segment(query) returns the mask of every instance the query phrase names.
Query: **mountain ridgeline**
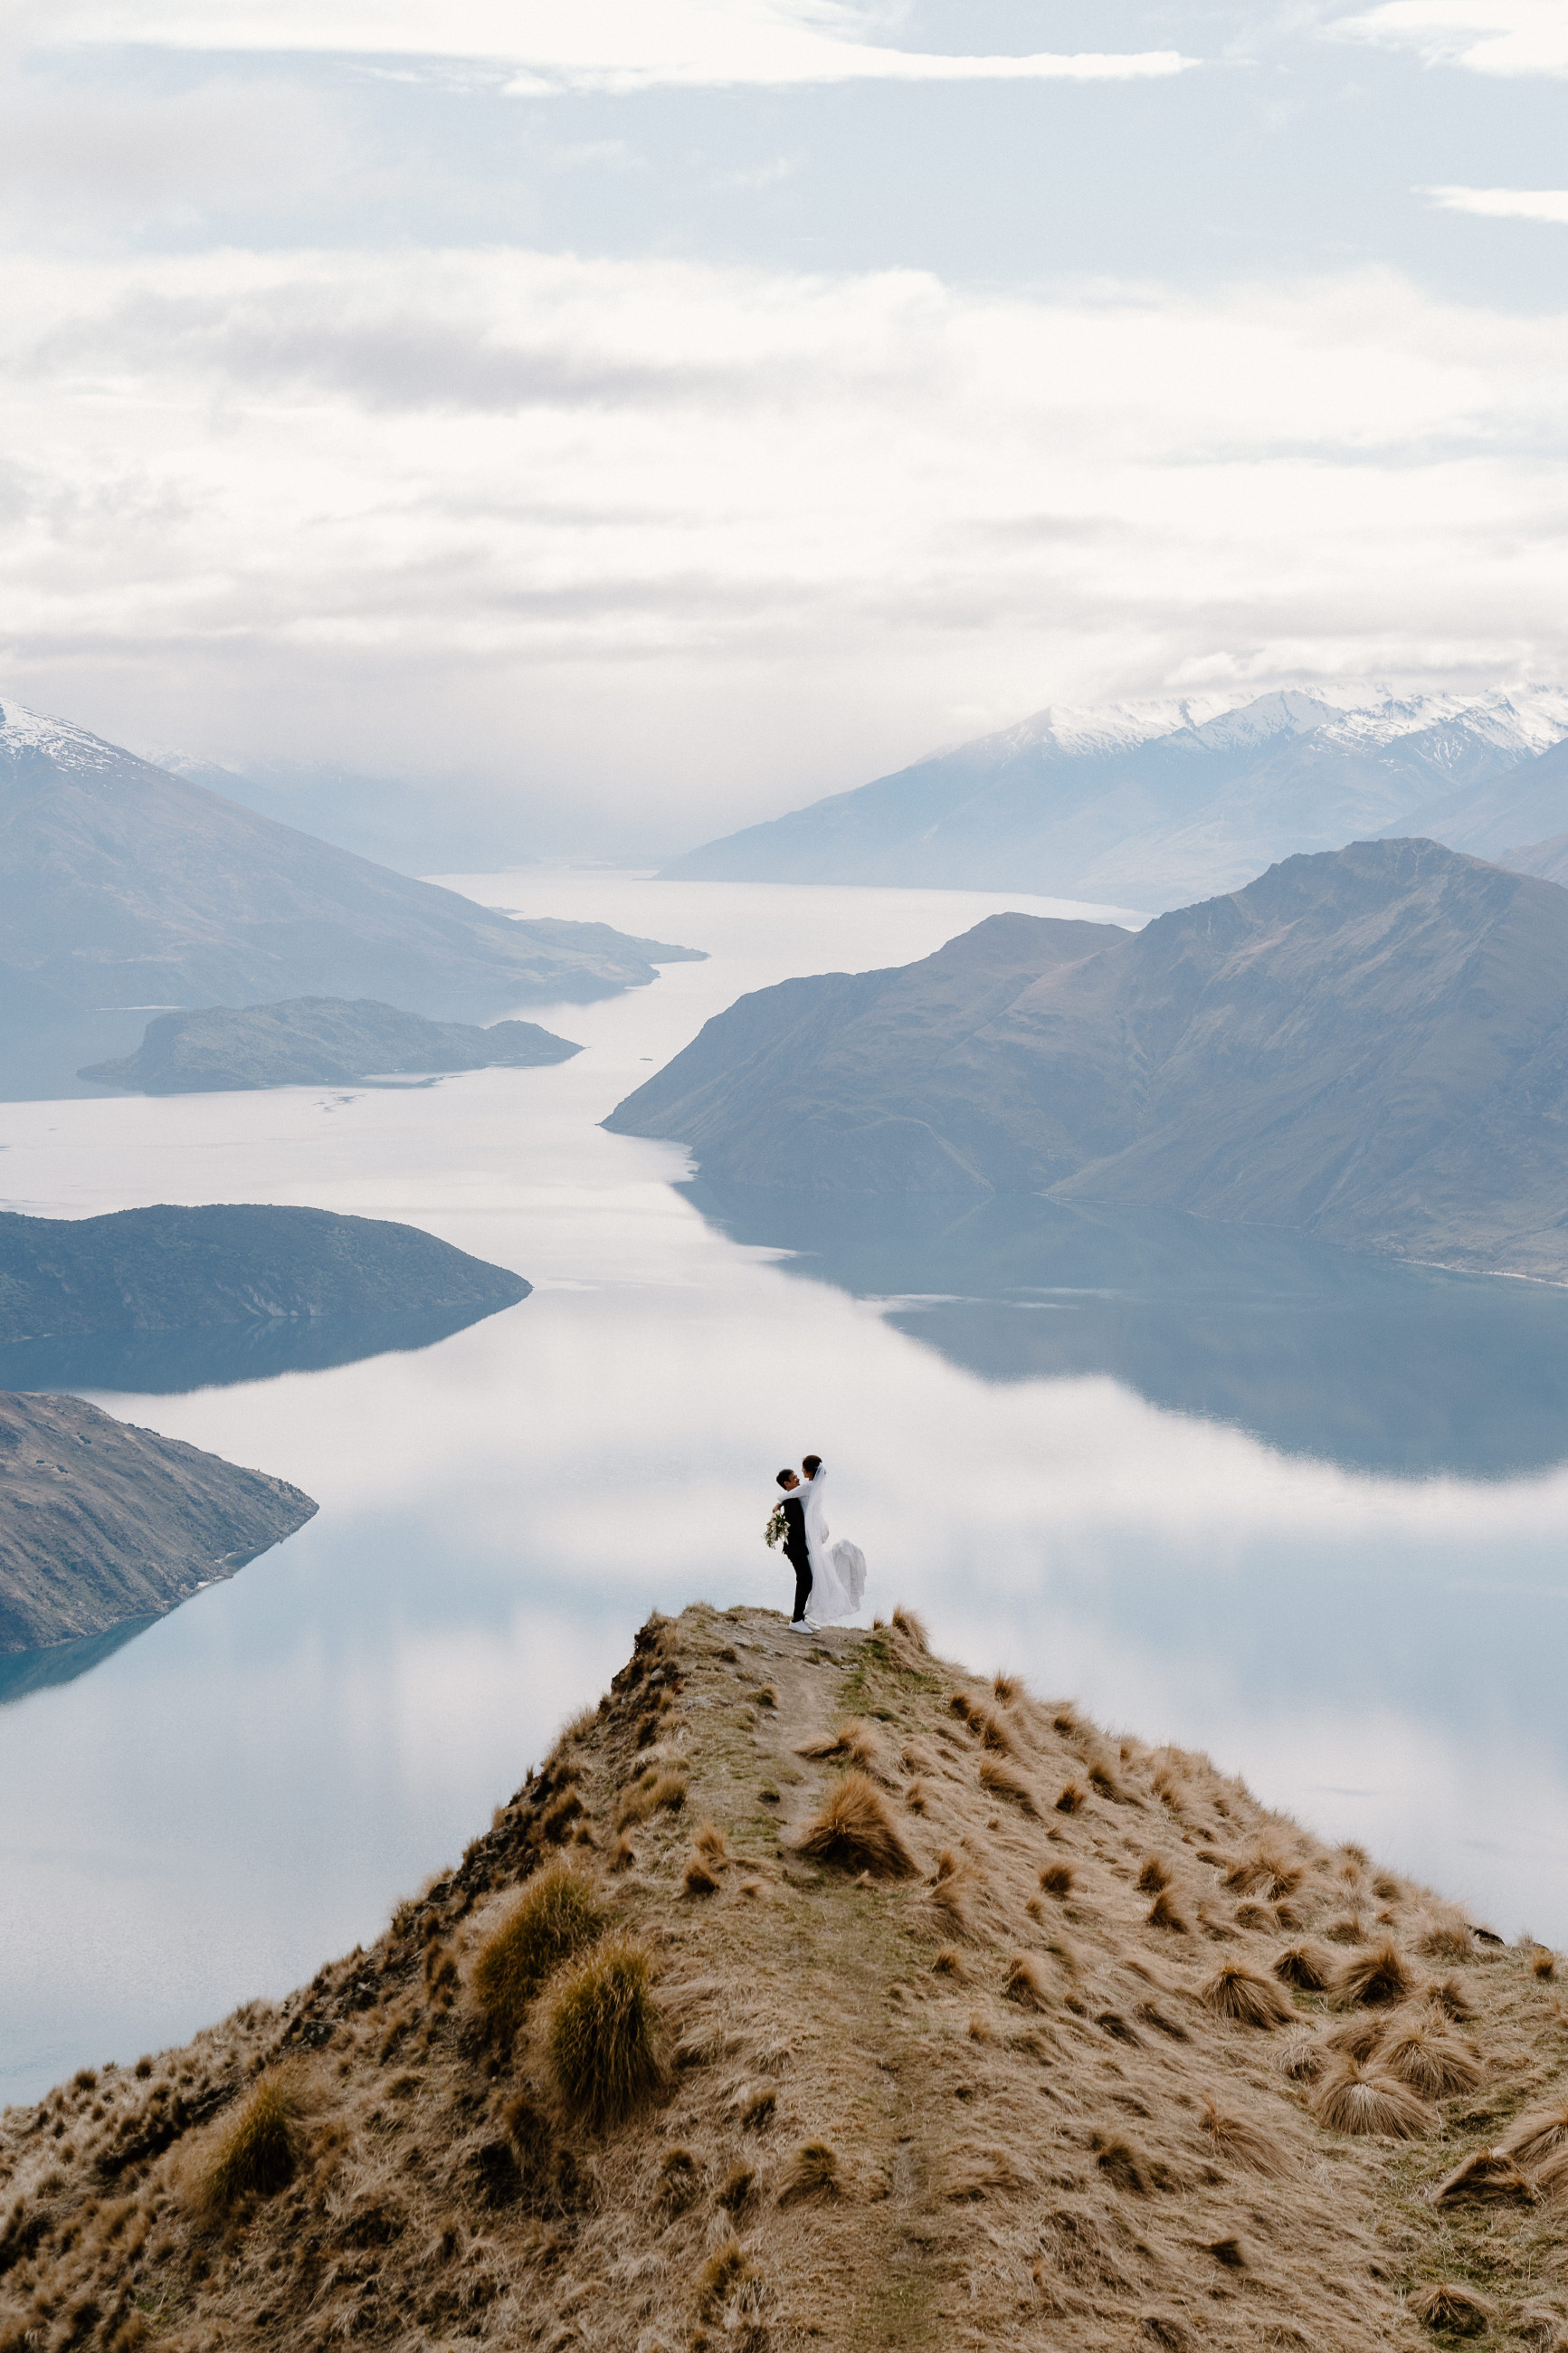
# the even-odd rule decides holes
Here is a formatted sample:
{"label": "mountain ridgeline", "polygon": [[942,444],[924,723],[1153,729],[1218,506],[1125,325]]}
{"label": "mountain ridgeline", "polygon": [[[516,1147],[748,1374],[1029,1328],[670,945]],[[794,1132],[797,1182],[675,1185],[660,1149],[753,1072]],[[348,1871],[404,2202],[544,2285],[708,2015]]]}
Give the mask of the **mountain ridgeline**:
{"label": "mountain ridgeline", "polygon": [[443,888],[394,871],[256,813],[84,732],[5,702],[0,712],[0,1081],[12,1093],[57,1092],[85,1061],[130,1048],[147,1012],[322,997],[379,999],[439,1020],[479,1021],[529,1003],[590,1001],[654,981],[658,964],[700,957],[701,951],[626,935],[605,923],[514,918]]}
{"label": "mountain ridgeline", "polygon": [[1162,909],[1239,886],[1274,860],[1333,848],[1354,837],[1426,837],[1523,871],[1563,879],[1568,849],[1568,690],[1542,686],[1504,693],[1388,698],[1349,710],[1321,695],[1288,690],[1227,710],[1182,702],[1079,715],[1047,708],[1024,722],[689,852],[664,870],[670,878],[994,889],[1067,896],[1115,908]]}
{"label": "mountain ridgeline", "polygon": [[773,1612],[700,1605],[641,1629],[631,1658],[449,1870],[398,1905],[386,1930],[277,2001],[254,1997],[181,2048],[81,2070],[38,2103],[0,2113],[0,2344],[240,2353],[331,2345],[764,2353],[1407,2353],[1467,2337],[1555,2353],[1567,2328],[1561,2266],[1568,2090],[1555,1956],[1522,1938],[1516,1947],[1418,1883],[1266,1808],[1204,1755],[1103,1732],[1074,1705],[943,1663],[911,1613],[800,1643]]}
{"label": "mountain ridgeline", "polygon": [[796,980],[742,999],[610,1116],[612,1130],[686,1142],[708,1180],[749,1187],[848,1194],[1052,1194],[1301,1231],[1339,1246],[1476,1271],[1568,1278],[1568,891],[1419,840],[1385,840],[1282,861],[1244,890],[1162,916],[1140,932],[1011,915],[994,917],[920,963],[883,972]]}

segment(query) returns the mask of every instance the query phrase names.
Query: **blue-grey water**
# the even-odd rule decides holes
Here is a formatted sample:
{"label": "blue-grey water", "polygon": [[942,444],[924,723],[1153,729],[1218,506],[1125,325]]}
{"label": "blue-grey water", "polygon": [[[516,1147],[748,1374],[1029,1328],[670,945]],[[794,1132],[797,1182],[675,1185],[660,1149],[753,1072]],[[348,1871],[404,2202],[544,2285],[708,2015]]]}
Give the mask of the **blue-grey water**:
{"label": "blue-grey water", "polygon": [[870,1609],[912,1602],[948,1653],[1078,1697],[1110,1724],[1206,1748],[1270,1799],[1443,1885],[1503,1930],[1568,1941],[1568,1739],[1560,1696],[1568,1608],[1568,1293],[1352,1260],[1289,1238],[1010,1203],[817,1206],[710,1192],[676,1148],[603,1134],[596,1121],[740,991],[798,972],[907,960],[1015,897],[691,884],[529,872],[470,880],[475,894],[530,913],[587,915],[712,951],[631,997],[540,1016],[588,1050],[556,1070],[470,1073],[433,1085],[0,1105],[0,1204],[59,1216],[158,1200],[272,1199],[408,1219],[527,1275],[538,1288],[521,1306],[455,1334],[365,1332],[357,1360],[160,1350],[48,1370],[121,1415],[295,1481],[322,1506],[300,1535],[161,1622],[80,1655],[14,1662],[0,1682],[0,2096],[27,2097],[76,2065],[155,2048],[257,1992],[278,1994],[382,1925],[394,1901],[461,1851],[566,1718],[602,1690],[650,1607],[784,1599],[784,1573],[760,1540],[774,1468],[814,1446],[833,1462],[836,1523],[868,1552]]}

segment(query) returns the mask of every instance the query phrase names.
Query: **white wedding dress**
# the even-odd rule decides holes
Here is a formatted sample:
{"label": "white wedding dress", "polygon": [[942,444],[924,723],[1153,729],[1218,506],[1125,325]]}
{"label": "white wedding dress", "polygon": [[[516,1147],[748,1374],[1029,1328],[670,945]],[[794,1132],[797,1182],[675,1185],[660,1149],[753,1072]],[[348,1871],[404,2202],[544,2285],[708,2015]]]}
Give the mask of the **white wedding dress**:
{"label": "white wedding dress", "polygon": [[809,1618],[816,1623],[829,1623],[854,1614],[861,1609],[867,1573],[865,1556],[858,1546],[845,1538],[830,1542],[823,1494],[826,1472],[822,1464],[812,1481],[803,1482],[806,1544],[814,1580],[806,1606]]}

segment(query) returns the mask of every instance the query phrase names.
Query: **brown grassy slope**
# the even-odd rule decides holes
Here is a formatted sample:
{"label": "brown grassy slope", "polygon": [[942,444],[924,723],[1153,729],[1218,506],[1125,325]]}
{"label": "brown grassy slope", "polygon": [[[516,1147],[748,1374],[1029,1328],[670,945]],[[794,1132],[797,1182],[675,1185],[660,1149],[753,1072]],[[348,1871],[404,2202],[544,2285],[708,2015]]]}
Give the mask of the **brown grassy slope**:
{"label": "brown grassy slope", "polygon": [[[279,2010],[258,2003],[139,2070],[104,2069],[0,2120],[0,2348],[382,2346],[443,2353],[482,2345],[682,2353],[690,2348],[1384,2348],[1444,2341],[1568,2347],[1568,2251],[1551,2170],[1568,2104],[1568,2029],[1545,1954],[1479,1943],[1451,1907],[1267,1811],[1202,1757],[1109,1741],[1078,1715],[944,1668],[900,1627],[800,1641],[772,1612],[698,1609],[644,1629],[629,1665],[450,1875],[403,1907],[378,1945],[331,1966]],[[563,2112],[549,2063],[560,2008],[600,1950],[621,1970],[647,1951],[664,2075],[627,2118],[591,2131]],[[542,1860],[581,1869],[605,1916],[510,2029],[489,2021],[475,1990],[478,1957]],[[1388,1941],[1403,1957],[1410,1989],[1388,2001],[1333,1990],[1348,1964]],[[1318,2123],[1316,2109],[1415,2117],[1415,2138],[1358,2138]],[[863,1879],[844,1849],[883,1809],[913,1872],[886,1850]],[[1277,1957],[1310,1947],[1331,1982],[1306,1991],[1275,1973]],[[828,1865],[799,1854],[846,1773]],[[1519,2161],[1475,2168],[1438,2205],[1432,2193],[1505,2137]],[[279,2101],[258,2110],[251,2084],[281,2065]]]}

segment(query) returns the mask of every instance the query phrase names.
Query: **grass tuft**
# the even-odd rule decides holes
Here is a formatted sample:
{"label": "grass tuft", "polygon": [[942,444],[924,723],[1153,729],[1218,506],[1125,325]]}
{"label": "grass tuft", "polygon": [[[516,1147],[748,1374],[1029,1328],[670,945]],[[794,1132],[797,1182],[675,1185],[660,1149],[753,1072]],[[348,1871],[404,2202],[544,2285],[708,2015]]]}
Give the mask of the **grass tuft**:
{"label": "grass tuft", "polygon": [[724,2180],[715,2194],[715,2204],[732,2216],[737,2216],[747,2211],[754,2201],[756,2193],[756,2176],[754,2168],[738,2160],[732,2165]]}
{"label": "grass tuft", "polygon": [[1055,1810],[1066,1814],[1077,1813],[1087,1801],[1086,1791],[1075,1781],[1069,1780],[1063,1788],[1056,1801]]}
{"label": "grass tuft", "polygon": [[1279,1986],[1244,1963],[1232,1960],[1222,1965],[1199,1989],[1202,2000],[1220,2017],[1263,2030],[1271,2030],[1289,2021],[1295,2014]]}
{"label": "grass tuft", "polygon": [[563,1982],[551,2010],[546,2046],[552,2074],[563,2104],[574,2116],[596,2129],[619,2122],[656,2089],[662,2077],[658,2012],[648,1985],[648,1957],[643,1946],[625,1936],[599,1947],[578,1964]]}
{"label": "grass tuft", "polygon": [[1156,1896],[1146,1915],[1146,1926],[1177,1934],[1189,1933],[1189,1925],[1168,1890],[1163,1888]]}
{"label": "grass tuft", "polygon": [[1568,2102],[1560,2102],[1552,2107],[1532,2111],[1518,2120],[1500,2145],[1503,2152],[1524,2165],[1533,2167],[1568,2148]]}
{"label": "grass tuft", "polygon": [[1137,1876],[1136,1884],[1139,1891],[1152,1895],[1164,1891],[1172,1883],[1172,1873],[1163,1859],[1154,1854],[1150,1854],[1144,1858]]}
{"label": "grass tuft", "polygon": [[900,1878],[913,1875],[916,1866],[875,1784],[862,1772],[851,1769],[837,1782],[800,1843],[799,1851],[805,1858],[855,1873],[868,1870],[873,1877]]}
{"label": "grass tuft", "polygon": [[1415,2318],[1434,2332],[1450,2337],[1468,2337],[1485,2334],[1496,2317],[1495,2308],[1485,2299],[1458,2283],[1444,2282],[1429,2285],[1412,2295],[1408,2308]]}
{"label": "grass tuft", "polygon": [[1407,2085],[1382,2072],[1373,2073],[1354,2061],[1345,2060],[1323,2076],[1311,2104],[1315,2118],[1328,2129],[1350,2135],[1404,2139],[1418,2137],[1436,2123],[1436,2113]]}
{"label": "grass tuft", "polygon": [[1279,2179],[1291,2169],[1289,2155],[1277,2136],[1270,2136],[1255,2124],[1221,2111],[1212,2099],[1206,2099],[1202,2113],[1202,2126],[1216,2156],[1245,2165],[1261,2174]]}
{"label": "grass tuft", "polygon": [[929,1635],[925,1623],[918,1613],[900,1604],[894,1608],[890,1623],[920,1651],[929,1653]]}
{"label": "grass tuft", "polygon": [[979,1778],[983,1787],[994,1795],[1005,1798],[1016,1804],[1027,1819],[1040,1819],[1039,1809],[1034,1791],[1019,1774],[999,1760],[987,1756],[980,1765]]}
{"label": "grass tuft", "polygon": [[799,2147],[778,2192],[777,2202],[782,2208],[802,2204],[823,2204],[837,2201],[843,2194],[838,2157],[829,2146],[819,2141],[810,2141]]}
{"label": "grass tuft", "polygon": [[1455,1978],[1451,1976],[1425,1989],[1425,1999],[1438,2008],[1455,2023],[1464,2024],[1473,2021],[1476,2013],[1464,1989]]}
{"label": "grass tuft", "polygon": [[679,2147],[668,2150],[660,2163],[655,2190],[655,2204],[661,2212],[673,2217],[689,2211],[701,2195],[701,2169],[698,2159],[689,2149]]}
{"label": "grass tuft", "polygon": [[1064,1899],[1072,1890],[1074,1883],[1074,1872],[1072,1866],[1065,1863],[1056,1863],[1042,1867],[1038,1875],[1040,1886],[1043,1892],[1059,1899]]}
{"label": "grass tuft", "polygon": [[1329,1957],[1321,1948],[1308,1943],[1299,1943],[1285,1947],[1272,1963],[1273,1973],[1281,1982],[1305,1991],[1321,1991],[1329,1985],[1332,1966]]}
{"label": "grass tuft", "polygon": [[721,1883],[706,1858],[695,1851],[688,1860],[683,1877],[683,1891],[686,1895],[696,1898],[710,1896],[719,1892]]}
{"label": "grass tuft", "polygon": [[1474,2152],[1442,2180],[1432,2194],[1432,2203],[1438,2208],[1468,2203],[1500,2204],[1532,2204],[1537,2194],[1527,2177],[1511,2158],[1499,2149],[1482,2148]]}
{"label": "grass tuft", "polygon": [[1007,1968],[1003,1988],[1005,1998],[1023,2007],[1042,2011],[1049,2006],[1049,1989],[1040,1972],[1037,1963],[1028,1955],[1020,1954],[1014,1957]]}
{"label": "grass tuft", "polygon": [[1403,2000],[1410,1994],[1414,1983],[1409,1968],[1393,1940],[1386,1937],[1348,1964],[1334,1988],[1339,2000],[1366,2007],[1389,2005]]}
{"label": "grass tuft", "polygon": [[531,2001],[558,1968],[595,1940],[603,1932],[606,1919],[582,1873],[563,1862],[540,1872],[527,1883],[520,1898],[480,1948],[473,1972],[473,1989],[481,2005],[496,2021],[513,2028],[520,2024]]}
{"label": "grass tuft", "polygon": [[732,2237],[709,2258],[697,2276],[699,2315],[704,2321],[716,2321],[725,2305],[751,2275],[751,2268],[737,2240]]}
{"label": "grass tuft", "polygon": [[1419,2013],[1401,2031],[1392,2031],[1380,2053],[1380,2067],[1406,2084],[1425,2099],[1441,2100],[1475,2088],[1481,2080],[1482,2070],[1478,2059],[1458,2039],[1443,2031],[1433,2021],[1431,2013]]}
{"label": "grass tuft", "polygon": [[232,2118],[226,2121],[194,2156],[187,2189],[193,2204],[206,2220],[215,2223],[246,2197],[271,2195],[287,2186],[296,2171],[301,2151],[302,2085],[298,2073],[287,2066],[270,2070],[260,2077]]}

